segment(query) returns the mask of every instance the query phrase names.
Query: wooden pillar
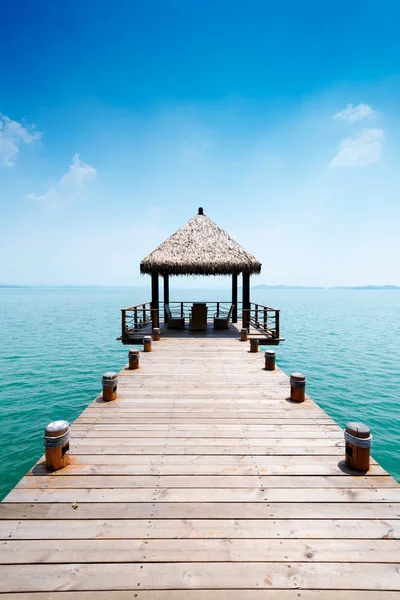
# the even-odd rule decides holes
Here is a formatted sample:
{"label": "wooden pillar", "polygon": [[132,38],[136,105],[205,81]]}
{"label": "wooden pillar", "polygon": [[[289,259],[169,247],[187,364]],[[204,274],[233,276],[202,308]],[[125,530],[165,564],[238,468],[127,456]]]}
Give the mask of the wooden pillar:
{"label": "wooden pillar", "polygon": [[123,309],[121,310],[122,320],[122,338],[124,338],[125,337],[127,332],[126,331],[126,313],[125,309]]}
{"label": "wooden pillar", "polygon": [[249,326],[249,313],[244,311],[246,309],[250,309],[250,275],[247,273],[243,273],[242,280],[243,278],[242,289],[242,299],[243,321],[243,327],[248,328]]}
{"label": "wooden pillar", "polygon": [[232,303],[233,307],[232,316],[232,323],[237,323],[237,302],[238,298],[237,291],[237,274],[233,274],[232,277]]}
{"label": "wooden pillar", "polygon": [[167,318],[165,306],[167,304],[169,304],[169,278],[168,274],[164,274],[163,276],[164,286],[164,321],[165,325],[167,322]]}
{"label": "wooden pillar", "polygon": [[156,310],[157,312],[152,311],[152,327],[159,327],[159,278],[158,273],[152,273],[152,291],[151,308]]}

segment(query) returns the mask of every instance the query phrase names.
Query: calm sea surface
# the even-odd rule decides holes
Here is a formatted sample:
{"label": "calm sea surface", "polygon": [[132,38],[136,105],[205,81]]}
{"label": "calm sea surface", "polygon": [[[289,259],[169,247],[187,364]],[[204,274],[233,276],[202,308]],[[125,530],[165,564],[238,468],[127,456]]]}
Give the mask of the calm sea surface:
{"label": "calm sea surface", "polygon": [[[120,370],[127,360],[127,348],[115,339],[120,333],[120,308],[148,300],[150,291],[145,288],[31,288],[23,289],[1,288],[0,293],[0,350],[1,382],[0,423],[0,500],[10,490],[42,454],[42,436],[45,425],[52,420],[63,418],[72,422],[100,391],[102,374],[107,370]],[[400,291],[292,290],[253,290],[251,300],[281,309],[281,331],[286,341],[276,348],[278,365],[288,374],[298,369],[306,374],[309,394],[343,427],[348,420],[362,420],[370,425],[373,435],[373,455],[387,470],[400,480],[400,375],[399,370],[400,348]],[[221,290],[183,290],[170,295],[172,300],[229,300],[229,292]]]}

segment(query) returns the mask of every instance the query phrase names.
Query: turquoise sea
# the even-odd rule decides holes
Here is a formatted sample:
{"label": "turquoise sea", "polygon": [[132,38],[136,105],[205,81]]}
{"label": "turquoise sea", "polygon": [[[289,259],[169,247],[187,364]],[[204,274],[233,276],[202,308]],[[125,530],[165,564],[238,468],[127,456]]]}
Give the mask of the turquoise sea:
{"label": "turquoise sea", "polygon": [[[44,426],[53,419],[74,420],[99,392],[101,377],[105,370],[120,370],[127,360],[127,348],[115,339],[120,333],[120,308],[149,300],[149,289],[145,288],[0,288],[0,333],[1,396],[0,407],[0,500],[10,490],[42,454],[42,437]],[[287,373],[300,370],[306,374],[309,394],[343,427],[348,420],[361,420],[370,425],[373,435],[373,455],[387,470],[400,480],[400,291],[326,290],[290,290],[269,289],[252,291],[252,301],[281,309],[281,333],[287,340],[276,349],[278,365]],[[170,300],[229,300],[229,291],[215,290],[175,290]]]}

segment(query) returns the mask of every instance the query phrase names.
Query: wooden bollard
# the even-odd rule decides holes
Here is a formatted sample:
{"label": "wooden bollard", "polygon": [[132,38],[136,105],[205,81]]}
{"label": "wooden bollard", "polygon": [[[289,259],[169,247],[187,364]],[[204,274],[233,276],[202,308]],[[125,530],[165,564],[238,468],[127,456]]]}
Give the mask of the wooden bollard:
{"label": "wooden bollard", "polygon": [[153,328],[152,333],[153,342],[154,341],[159,341],[160,339],[160,328]]}
{"label": "wooden bollard", "polygon": [[290,378],[291,393],[290,398],[292,401],[299,402],[304,402],[305,398],[305,392],[306,380],[305,376],[301,373],[293,373]]}
{"label": "wooden bollard", "polygon": [[275,370],[276,356],[275,351],[269,350],[267,350],[264,355],[265,359],[265,370],[270,371],[271,371]]}
{"label": "wooden bollard", "polygon": [[135,349],[130,349],[128,352],[129,368],[130,370],[134,370],[139,368],[139,359],[140,355],[139,350]]}
{"label": "wooden bollard", "polygon": [[111,401],[117,399],[117,393],[118,377],[117,373],[113,372],[108,372],[103,375],[102,381],[103,391],[103,401]]}
{"label": "wooden bollard", "polygon": [[259,340],[257,339],[250,339],[250,352],[254,353],[258,352],[259,344]]}
{"label": "wooden bollard", "polygon": [[143,339],[143,351],[146,352],[151,352],[152,350],[152,340],[151,336],[145,336]]}
{"label": "wooden bollard", "polygon": [[63,468],[69,464],[69,451],[70,447],[69,443],[70,437],[70,427],[68,422],[64,420],[60,420],[49,423],[46,427],[43,439],[44,439],[46,467],[48,471],[55,471]]}
{"label": "wooden bollard", "polygon": [[241,331],[241,341],[247,341],[248,337],[248,330],[246,328],[242,328]]}
{"label": "wooden bollard", "polygon": [[369,427],[363,423],[357,422],[348,422],[344,432],[345,443],[345,460],[347,467],[353,470],[365,472],[369,470],[370,464],[370,450],[372,439]]}

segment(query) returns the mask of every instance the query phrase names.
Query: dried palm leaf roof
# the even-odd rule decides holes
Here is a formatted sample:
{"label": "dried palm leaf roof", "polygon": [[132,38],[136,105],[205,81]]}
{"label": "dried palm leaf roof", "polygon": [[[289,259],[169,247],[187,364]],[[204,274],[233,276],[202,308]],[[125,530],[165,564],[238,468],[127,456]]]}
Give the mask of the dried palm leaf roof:
{"label": "dried palm leaf roof", "polygon": [[140,272],[150,274],[154,273],[174,275],[226,275],[242,273],[257,274],[261,272],[261,263],[251,254],[245,250],[207,216],[203,214],[203,209],[199,208],[199,213],[160,245],[140,263]]}

